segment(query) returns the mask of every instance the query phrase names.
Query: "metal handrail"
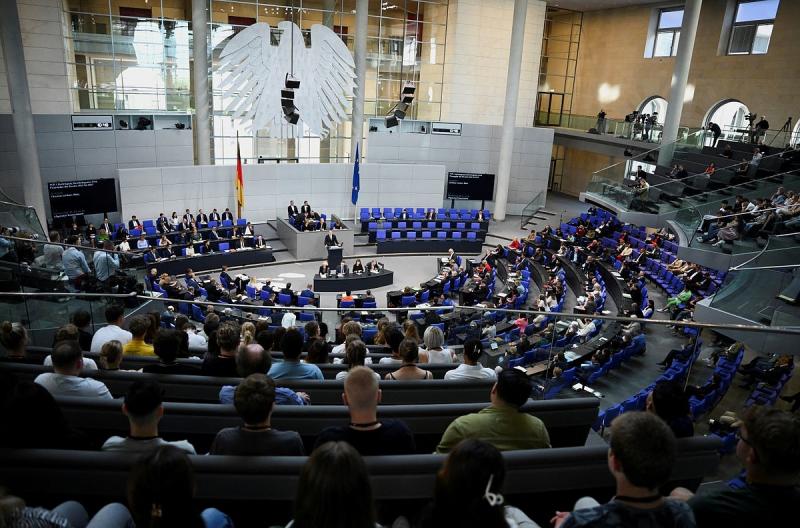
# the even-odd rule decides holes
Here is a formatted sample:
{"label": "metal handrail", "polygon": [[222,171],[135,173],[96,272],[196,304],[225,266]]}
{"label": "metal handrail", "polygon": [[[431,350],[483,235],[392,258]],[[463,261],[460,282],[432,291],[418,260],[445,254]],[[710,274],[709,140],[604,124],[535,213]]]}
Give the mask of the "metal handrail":
{"label": "metal handrail", "polygon": [[[662,148],[677,144],[681,141],[686,141],[677,139],[671,143],[665,144],[660,144],[656,148],[643,152],[617,163],[610,165],[592,173],[592,176],[609,169],[626,163],[635,159],[641,156],[645,156],[651,153],[659,151]],[[698,134],[698,132],[689,135],[686,139],[687,139],[693,135]]]}
{"label": "metal handrail", "polygon": [[[456,309],[489,312],[497,312],[513,314],[540,315],[569,319],[595,319],[628,323],[644,323],[648,325],[676,325],[700,329],[718,329],[760,332],[770,332],[800,336],[800,327],[771,327],[737,324],[716,324],[681,321],[633,318],[629,317],[597,314],[573,314],[561,312],[550,312],[535,310],[494,308],[471,306],[440,306],[389,308],[355,308],[351,309],[337,307],[325,308],[306,305],[302,307],[287,307],[279,306],[266,308],[279,309],[302,312],[398,312],[443,310],[452,311]],[[25,292],[0,292],[0,298],[7,297],[52,297],[61,298],[66,297],[115,298],[122,299],[157,300],[168,303],[181,303],[228,308],[243,308],[251,310],[260,306],[221,303],[206,301],[194,301],[156,297],[136,294],[101,294],[79,293]]]}

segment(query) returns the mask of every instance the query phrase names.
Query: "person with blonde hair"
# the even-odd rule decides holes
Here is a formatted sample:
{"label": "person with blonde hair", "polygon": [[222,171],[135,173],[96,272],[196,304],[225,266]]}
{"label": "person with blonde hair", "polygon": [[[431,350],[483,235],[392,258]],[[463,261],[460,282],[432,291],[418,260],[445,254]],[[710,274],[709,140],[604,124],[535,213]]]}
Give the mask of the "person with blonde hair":
{"label": "person with blonde hair", "polygon": [[410,318],[403,322],[403,332],[406,339],[410,339],[414,341],[418,344],[421,342],[416,323]]}
{"label": "person with blonde hair", "polygon": [[246,322],[241,325],[241,344],[246,346],[255,342],[255,337],[256,331],[255,324],[249,321]]}
{"label": "person with blonde hair", "polygon": [[438,326],[429,326],[425,331],[423,335],[424,348],[419,353],[419,359],[420,363],[442,364],[451,363],[456,363],[456,358],[455,354],[444,346],[444,333]]}
{"label": "person with blonde hair", "polygon": [[[336,380],[342,380],[346,378],[351,370],[358,366],[365,366],[365,364],[367,353],[367,347],[365,343],[356,336],[351,334],[347,337],[346,344],[346,355],[344,363],[348,364],[348,370],[338,372],[336,376]],[[373,371],[375,378],[379,380],[380,378],[379,374]]]}
{"label": "person with blonde hair", "polygon": [[101,349],[98,364],[100,370],[113,371],[120,370],[120,365],[123,358],[123,346],[119,340],[112,340],[105,343]]}

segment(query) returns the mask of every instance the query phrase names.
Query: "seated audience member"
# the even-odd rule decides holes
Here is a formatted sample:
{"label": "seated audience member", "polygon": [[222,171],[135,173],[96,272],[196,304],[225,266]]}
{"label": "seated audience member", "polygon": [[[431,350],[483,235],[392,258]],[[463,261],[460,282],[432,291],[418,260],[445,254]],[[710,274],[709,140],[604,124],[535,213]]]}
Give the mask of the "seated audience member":
{"label": "seated audience member", "polygon": [[366,367],[354,367],[345,379],[343,400],[350,413],[350,424],[346,426],[335,426],[324,429],[317,438],[315,450],[327,442],[343,441],[349,443],[363,456],[413,454],[416,450],[413,434],[404,422],[397,420],[377,420],[377,407],[381,400],[381,391],[373,371]]}
{"label": "seated audience member", "polygon": [[262,374],[251,374],[238,385],[235,391],[234,403],[237,413],[245,423],[238,427],[225,428],[218,432],[209,450],[210,455],[272,456],[301,456],[305,455],[302,441],[298,433],[291,431],[279,431],[271,427],[270,420],[275,403],[276,395],[274,380]]}
{"label": "seated audience member", "polygon": [[669,479],[676,456],[676,442],[673,434],[663,421],[647,413],[637,412],[627,412],[616,418],[611,427],[611,437],[608,455],[608,466],[616,482],[616,495],[612,500],[602,505],[592,498],[586,497],[578,500],[572,512],[557,512],[552,522],[555,528],[620,526],[618,527],[655,527],[692,528],[695,524],[691,509],[685,504],[677,500],[663,497],[659,489]]}
{"label": "seated audience member", "polygon": [[530,519],[519,509],[506,504],[501,493],[506,473],[505,462],[500,452],[492,445],[477,439],[466,439],[458,444],[448,456],[442,468],[437,474],[433,502],[423,513],[421,528],[460,527],[477,527],[540,528],[537,524]]}
{"label": "seated audience member", "polygon": [[280,342],[281,349],[284,355],[284,361],[275,363],[270,368],[268,374],[273,379],[291,380],[296,379],[316,379],[321,380],[325,378],[317,365],[300,362],[300,357],[303,345],[303,340],[302,336],[298,330],[294,328],[289,328],[285,333]]}
{"label": "seated audience member", "polygon": [[91,344],[93,336],[90,330],[91,320],[91,316],[87,310],[78,310],[71,315],[71,323],[75,325],[79,332],[79,343],[83,351],[91,351]]}
{"label": "seated audience member", "polygon": [[329,442],[315,450],[302,469],[298,482],[294,510],[294,518],[285,528],[317,528],[321,527],[378,528],[372,497],[370,481],[366,466],[356,450],[346,442]]}
{"label": "seated audience member", "polygon": [[440,364],[453,363],[457,362],[455,354],[444,346],[444,335],[441,329],[436,326],[430,326],[424,330],[423,336],[424,348],[419,352],[420,359],[420,363]]}
{"label": "seated audience member", "polygon": [[160,437],[158,431],[158,424],[164,412],[163,405],[163,390],[156,381],[136,381],[129,386],[121,411],[128,417],[130,428],[130,433],[128,437],[111,436],[102,446],[103,451],[123,451],[144,452],[163,445],[172,445],[190,454],[195,454],[195,448],[186,440],[168,442]]}
{"label": "seated audience member", "polygon": [[319,337],[313,338],[313,339],[308,345],[307,355],[305,361],[306,363],[319,365],[324,364],[329,364],[331,363],[328,351],[331,345]]}
{"label": "seated audience member", "polygon": [[155,356],[152,345],[145,342],[144,337],[151,325],[151,321],[149,317],[145,315],[137,315],[130,319],[129,328],[132,335],[132,339],[124,345],[124,354],[127,356],[142,356],[153,357]]}
{"label": "seated audience member", "polygon": [[15,322],[3,321],[0,325],[0,343],[5,348],[6,354],[0,360],[18,363],[38,364],[42,357],[35,357],[27,354],[26,350],[28,343],[28,334],[25,328],[21,323]]}
{"label": "seated audience member", "polygon": [[459,417],[450,424],[444,433],[437,448],[437,453],[448,453],[464,438],[479,438],[492,444],[501,451],[510,450],[544,448],[551,447],[548,431],[541,420],[520,410],[530,397],[532,386],[525,372],[514,368],[501,370],[490,392],[491,405],[479,412]]}
{"label": "seated audience member", "polygon": [[29,381],[19,381],[2,387],[5,396],[0,409],[3,426],[3,433],[0,437],[0,446],[8,448],[41,449],[89,449],[89,442],[86,435],[72,427],[66,419],[54,398],[42,385]]}
{"label": "seated audience member", "polygon": [[422,369],[417,366],[417,362],[419,357],[419,348],[415,340],[403,339],[398,348],[398,355],[401,361],[401,366],[396,370],[385,375],[386,380],[404,381],[407,380],[426,380],[433,379],[432,372]]}
{"label": "seated audience member", "polygon": [[143,367],[143,372],[149,373],[166,374],[192,375],[200,374],[200,370],[196,367],[192,365],[177,363],[177,358],[179,357],[183,338],[182,331],[174,329],[165,329],[161,328],[157,332],[153,342],[154,354],[161,360],[156,364],[149,364]]}
{"label": "seated audience member", "polygon": [[492,369],[483,367],[478,361],[480,356],[483,351],[482,346],[479,340],[475,338],[470,338],[464,344],[464,362],[455,369],[445,373],[444,379],[449,380],[496,380],[496,372]]}
{"label": "seated audience member", "polygon": [[[79,329],[72,323],[63,325],[56,330],[53,340],[53,346],[55,346],[58,342],[67,340],[72,341],[79,342],[80,336]],[[96,362],[93,359],[84,357],[83,371],[98,370]],[[50,354],[44,358],[43,363],[44,366],[52,366],[52,359]]]}
{"label": "seated audience member", "polygon": [[739,488],[722,487],[707,493],[696,495],[684,488],[678,488],[672,492],[672,496],[687,501],[694,513],[698,528],[715,527],[788,526],[796,515],[797,502],[800,498],[797,482],[800,474],[800,417],[785,411],[753,405],[745,412],[737,435],[739,439],[736,452],[746,471],[746,486]]}
{"label": "seated audience member", "polygon": [[417,325],[414,320],[409,318],[404,321],[402,327],[404,335],[406,339],[410,339],[419,344],[422,342],[419,335]]}
{"label": "seated audience member", "polygon": [[[253,374],[264,374],[270,370],[272,358],[268,350],[264,346],[271,337],[269,333],[262,331],[256,337],[257,343],[239,347],[236,353],[236,366],[239,377],[245,378]],[[306,405],[308,401],[308,395],[304,393],[299,393],[284,387],[275,387],[275,401],[277,405]],[[221,404],[233,404],[235,400],[235,394],[236,386],[226,385],[220,389],[219,398]]]}
{"label": "seated audience member", "polygon": [[109,399],[113,398],[107,387],[101,382],[91,378],[83,378],[79,376],[83,366],[83,354],[77,341],[65,340],[56,344],[51,355],[54,373],[43,373],[37,376],[34,381],[44,387],[54,396],[76,396]]}
{"label": "seated audience member", "polygon": [[111,340],[104,344],[101,350],[97,363],[100,370],[107,371],[120,371],[120,365],[124,357],[123,347],[119,341]]}
{"label": "seated audience member", "polygon": [[310,284],[307,284],[305,289],[301,292],[299,296],[307,298],[312,299],[316,296],[313,290],[313,285],[309,283]]}
{"label": "seated audience member", "polygon": [[116,340],[125,345],[132,339],[132,334],[122,328],[125,322],[124,317],[124,310],[122,306],[117,304],[111,304],[105,310],[105,317],[108,324],[96,331],[92,338],[90,351],[93,353],[99,353],[103,344],[111,340]]}
{"label": "seated audience member", "polygon": [[[349,339],[353,336],[348,336],[348,341],[346,348],[346,354],[343,363],[348,364],[348,370],[338,372],[335,379],[338,380],[344,380],[352,369],[358,366],[364,366],[367,354],[367,347],[365,343],[359,339]],[[372,371],[376,379],[379,380],[381,376],[376,372]]]}
{"label": "seated audience member", "polygon": [[219,352],[216,356],[210,354],[204,359],[201,370],[201,374],[205,376],[237,377],[235,357],[240,341],[240,328],[238,324],[232,321],[226,321],[221,323],[215,333],[216,339],[216,344],[219,348]]}
{"label": "seated audience member", "polygon": [[165,445],[152,450],[137,461],[131,470],[128,481],[127,490],[128,506],[132,520],[128,522],[120,522],[115,526],[159,527],[173,526],[207,528],[233,528],[233,522],[227,515],[215,508],[206,508],[201,513],[194,503],[196,485],[192,463],[185,452],[173,446]]}
{"label": "seated audience member", "polygon": [[[341,330],[342,337],[346,340],[347,336],[354,335],[361,339],[363,330],[361,324],[357,321],[348,321],[342,325]],[[342,341],[342,343],[333,347],[331,351],[332,354],[341,354],[345,352],[346,343]]]}
{"label": "seated audience member", "polygon": [[379,360],[379,364],[394,364],[399,365],[403,363],[403,359],[400,355],[400,345],[405,338],[403,333],[396,328],[392,328],[386,336],[385,343],[391,352],[391,356],[382,358]]}
{"label": "seated audience member", "polygon": [[646,401],[646,411],[658,416],[665,421],[672,431],[676,438],[690,437],[694,435],[693,421],[691,417],[688,399],[681,385],[673,381],[658,382]]}

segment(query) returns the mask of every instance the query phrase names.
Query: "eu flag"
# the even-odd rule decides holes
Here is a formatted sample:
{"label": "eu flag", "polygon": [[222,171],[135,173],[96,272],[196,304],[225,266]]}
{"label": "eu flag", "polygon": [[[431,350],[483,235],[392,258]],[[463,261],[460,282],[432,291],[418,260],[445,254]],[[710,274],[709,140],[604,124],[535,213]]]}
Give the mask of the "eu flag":
{"label": "eu flag", "polygon": [[352,192],[351,201],[353,205],[357,204],[360,185],[359,166],[359,143],[356,147],[355,158],[353,175],[352,184]]}

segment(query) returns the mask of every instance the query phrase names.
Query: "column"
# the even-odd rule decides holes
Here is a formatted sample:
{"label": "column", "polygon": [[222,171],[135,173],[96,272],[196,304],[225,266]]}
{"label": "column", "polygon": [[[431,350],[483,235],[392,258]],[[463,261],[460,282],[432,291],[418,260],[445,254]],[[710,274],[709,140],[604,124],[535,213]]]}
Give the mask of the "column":
{"label": "column", "polygon": [[508,68],[503,122],[495,199],[495,209],[492,216],[498,220],[505,220],[509,189],[517,111],[525,27],[528,4],[528,0],[515,0]]}
{"label": "column", "polygon": [[[366,52],[368,25],[368,0],[356,0],[356,21],[354,55],[356,78],[356,87],[354,95],[352,110],[351,154],[350,158],[354,163],[356,147],[362,140],[363,136],[365,87],[366,81]],[[363,145],[358,154],[363,157]]]}
{"label": "column", "polygon": [[195,107],[195,116],[194,123],[197,158],[197,165],[211,165],[211,143],[212,139],[211,128],[209,81],[208,36],[207,14],[206,9],[209,3],[201,0],[192,0],[192,24],[194,97]]}
{"label": "column", "polygon": [[[332,30],[334,27],[334,18],[336,6],[336,0],[323,0],[322,24]],[[329,163],[331,158],[331,142],[330,135],[320,139],[320,163]],[[338,125],[331,130],[331,134],[337,133],[336,132]]]}
{"label": "column", "polygon": [[672,144],[677,138],[684,101],[685,93],[692,57],[702,0],[687,0],[684,7],[684,12],[677,53],[675,61],[671,83],[669,102],[665,118],[661,144],[666,145],[659,150],[658,165],[668,166],[671,162],[674,148]]}
{"label": "column", "polygon": [[43,190],[29,89],[27,73],[21,36],[19,16],[16,2],[8,1],[0,1],[0,33],[6,70],[6,74],[11,106],[18,162],[18,176],[23,182],[23,195],[25,204],[34,208],[46,233],[47,229],[47,219],[44,202]]}

